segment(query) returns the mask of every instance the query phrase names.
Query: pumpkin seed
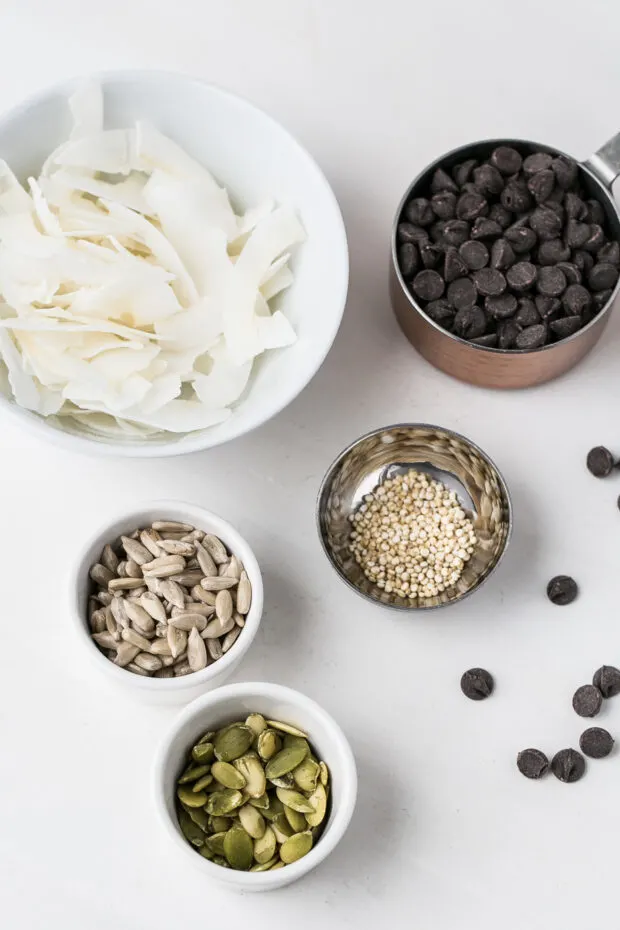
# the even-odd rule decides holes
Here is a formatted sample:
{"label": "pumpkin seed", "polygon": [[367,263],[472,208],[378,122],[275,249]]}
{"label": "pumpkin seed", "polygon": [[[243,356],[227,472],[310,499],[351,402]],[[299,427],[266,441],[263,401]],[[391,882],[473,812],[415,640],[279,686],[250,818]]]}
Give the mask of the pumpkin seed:
{"label": "pumpkin seed", "polygon": [[242,773],[229,763],[220,761],[212,763],[211,772],[213,776],[221,785],[227,788],[236,789],[243,789],[246,785],[246,780]]}
{"label": "pumpkin seed", "polygon": [[271,827],[278,843],[282,844],[293,835],[293,831],[284,813],[280,813],[271,821]]}
{"label": "pumpkin seed", "polygon": [[295,782],[292,773],[288,773],[282,776],[269,779],[272,785],[278,788],[291,789],[291,790],[295,789]]}
{"label": "pumpkin seed", "polygon": [[201,829],[191,818],[187,812],[183,807],[179,807],[178,812],[178,820],[182,833],[191,844],[196,847],[201,847],[205,841],[205,834]]}
{"label": "pumpkin seed", "polygon": [[238,814],[239,820],[242,826],[251,838],[257,839],[261,838],[265,832],[266,826],[264,819],[258,810],[249,804],[246,804],[239,808]]}
{"label": "pumpkin seed", "polygon": [[252,729],[255,736],[259,736],[262,732],[266,730],[267,726],[265,719],[261,714],[253,713],[248,716],[245,721],[245,725]]}
{"label": "pumpkin seed", "polygon": [[258,757],[255,752],[250,752],[235,760],[234,763],[235,768],[242,774],[246,782],[244,790],[246,796],[250,798],[257,798],[262,796],[266,790],[266,780],[264,770]]}
{"label": "pumpkin seed", "polygon": [[260,756],[264,761],[268,761],[280,751],[282,743],[279,734],[273,729],[265,729],[259,736],[257,742],[257,749]]}
{"label": "pumpkin seed", "polygon": [[284,748],[268,762],[265,768],[265,774],[268,779],[272,780],[278,778],[291,772],[299,766],[308,754],[309,750],[309,746],[305,740],[300,740],[298,745],[289,746]]}
{"label": "pumpkin seed", "polygon": [[207,838],[206,843],[214,854],[220,856],[224,854],[224,839],[227,831],[225,832],[218,832]]}
{"label": "pumpkin seed", "polygon": [[201,855],[205,858],[209,860],[213,860],[214,856],[213,852],[209,849],[208,844],[205,842],[202,847],[198,850]]}
{"label": "pumpkin seed", "polygon": [[211,742],[202,743],[202,742],[193,747],[192,752],[192,757],[194,761],[204,763],[211,762],[214,757],[214,748]]}
{"label": "pumpkin seed", "polygon": [[254,858],[259,865],[264,864],[272,859],[276,850],[277,841],[274,833],[271,827],[266,825],[262,836],[254,841]]}
{"label": "pumpkin seed", "polygon": [[263,810],[262,812],[264,817],[270,821],[272,821],[280,814],[284,814],[284,806],[280,800],[273,795],[270,799],[269,808]]}
{"label": "pumpkin seed", "polygon": [[276,790],[277,797],[281,800],[284,805],[302,813],[311,814],[315,814],[315,807],[306,797],[296,790],[278,787]]}
{"label": "pumpkin seed", "polygon": [[213,781],[213,777],[211,773],[208,773],[194,783],[192,789],[194,792],[203,791],[206,787],[210,786]]}
{"label": "pumpkin seed", "polygon": [[226,868],[230,868],[229,864],[225,858],[221,856],[215,856],[212,861],[216,864],[222,867]]}
{"label": "pumpkin seed", "polygon": [[270,870],[271,871],[273,871],[284,867],[285,863],[280,860],[278,860],[275,865],[274,864]]}
{"label": "pumpkin seed", "polygon": [[310,831],[305,831],[296,834],[281,845],[280,854],[281,859],[284,864],[289,864],[303,857],[311,850],[313,842]]}
{"label": "pumpkin seed", "polygon": [[231,827],[231,819],[224,816],[213,816],[208,818],[209,821],[208,826],[210,831],[214,833],[221,832],[225,833]]}
{"label": "pumpkin seed", "polygon": [[178,784],[181,785],[188,784],[196,781],[209,773],[210,769],[209,765],[200,764],[202,765],[189,765],[178,779]]}
{"label": "pumpkin seed", "polygon": [[249,798],[248,803],[254,807],[260,810],[265,810],[269,808],[270,800],[269,802],[269,797],[266,793],[256,798]]}
{"label": "pumpkin seed", "polygon": [[187,812],[194,823],[196,824],[206,833],[208,829],[208,816],[204,808],[188,808]]}
{"label": "pumpkin seed", "polygon": [[311,759],[305,758],[301,764],[292,772],[295,783],[300,790],[304,792],[313,792],[317,785],[320,775],[320,767],[318,763]]}
{"label": "pumpkin seed", "polygon": [[207,801],[207,795],[203,792],[198,792],[194,793],[190,787],[182,786],[178,786],[177,791],[177,798],[189,807],[203,807]]}
{"label": "pumpkin seed", "polygon": [[257,864],[251,867],[249,871],[252,872],[262,872],[270,870],[279,860],[277,856],[275,856],[264,864]]}
{"label": "pumpkin seed", "polygon": [[291,725],[273,720],[266,720],[268,726],[290,735],[301,737],[308,740],[308,735],[303,731]]}
{"label": "pumpkin seed", "polygon": [[329,771],[327,766],[324,761],[319,762],[320,776],[320,781],[325,788],[328,784],[329,778]]}
{"label": "pumpkin seed", "polygon": [[[215,755],[219,761],[230,762],[240,757],[248,750],[254,739],[254,733],[250,728],[243,725],[234,725],[224,731],[219,733],[214,743]],[[258,793],[263,793],[264,789]]]}
{"label": "pumpkin seed", "polygon": [[306,817],[301,813],[285,805],[284,809],[284,813],[294,833],[305,831],[307,827]]}
{"label": "pumpkin seed", "polygon": [[205,799],[203,803],[207,803],[207,809],[210,814],[216,816],[227,815],[240,806],[244,800],[243,796],[240,791],[232,789],[225,789],[211,793],[207,801],[206,795],[204,795]]}
{"label": "pumpkin seed", "polygon": [[224,852],[227,860],[233,869],[247,871],[251,867],[253,860],[253,844],[251,838],[242,827],[235,825],[226,834],[224,840]]}
{"label": "pumpkin seed", "polygon": [[325,817],[327,806],[327,793],[326,789],[320,781],[314,791],[309,797],[308,801],[314,810],[311,813],[307,814],[306,819],[310,827],[315,827],[321,824]]}

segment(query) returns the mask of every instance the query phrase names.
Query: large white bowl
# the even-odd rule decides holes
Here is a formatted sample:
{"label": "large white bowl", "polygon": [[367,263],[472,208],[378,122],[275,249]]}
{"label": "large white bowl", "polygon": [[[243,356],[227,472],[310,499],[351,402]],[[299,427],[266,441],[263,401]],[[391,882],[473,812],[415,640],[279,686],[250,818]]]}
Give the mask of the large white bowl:
{"label": "large white bowl", "polygon": [[[341,321],[348,289],[348,253],[346,235],[340,209],[326,178],[306,150],[275,120],[245,100],[215,86],[187,76],[164,72],[130,71],[92,74],[104,88],[106,124],[108,128],[128,127],[139,117],[150,121],[211,170],[239,207],[253,205],[268,195],[296,209],[307,232],[307,241],[295,249],[292,267],[296,279],[275,305],[290,319],[299,337],[295,346],[266,354],[254,368],[250,390],[228,421],[203,431],[145,441],[94,439],[75,426],[67,427],[22,409],[0,395],[0,406],[40,436],[69,448],[89,453],[152,457],[180,454],[216,446],[250,431],[280,412],[301,392],[321,366],[333,342]],[[75,79],[47,89],[0,117],[0,154],[22,180],[38,173],[48,153],[69,136],[70,122],[67,99],[81,79]]]}
{"label": "large white bowl", "polygon": [[[252,644],[260,623],[263,607],[263,587],[260,569],[251,547],[229,523],[202,507],[177,501],[155,501],[142,503],[134,508],[108,518],[103,526],[98,527],[84,543],[75,560],[69,579],[69,613],[86,660],[112,683],[142,701],[158,704],[181,704],[192,700],[202,693],[220,685],[233,673]],[[169,520],[186,522],[204,531],[217,535],[243,563],[252,587],[252,602],[241,634],[227,653],[204,669],[178,678],[162,679],[137,675],[116,665],[103,654],[92,640],[87,620],[88,599],[92,584],[89,577],[90,568],[98,560],[104,545],[140,527],[147,526],[155,520]]]}
{"label": "large white bowl", "polygon": [[[279,685],[261,682],[227,685],[197,699],[181,712],[164,738],[155,759],[153,769],[153,798],[160,821],[177,854],[189,865],[193,864],[206,877],[220,882],[239,891],[264,891],[276,889],[294,882],[312,870],[332,852],[346,831],[354,811],[357,794],[357,772],[353,754],[345,735],[333,718],[314,701],[301,693]],[[246,717],[251,712],[294,725],[307,732],[312,747],[329,768],[331,789],[331,809],[324,830],[313,849],[304,858],[273,872],[251,873],[224,868],[200,856],[181,834],[175,809],[176,781],[185,765],[188,751],[206,731]]]}

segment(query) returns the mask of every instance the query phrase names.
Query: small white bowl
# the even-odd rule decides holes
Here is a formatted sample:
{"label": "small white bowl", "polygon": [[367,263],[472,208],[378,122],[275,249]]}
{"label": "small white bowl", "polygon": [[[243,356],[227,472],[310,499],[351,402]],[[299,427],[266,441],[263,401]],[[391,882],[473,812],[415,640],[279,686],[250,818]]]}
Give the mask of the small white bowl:
{"label": "small white bowl", "polygon": [[[314,701],[301,693],[279,685],[261,682],[228,685],[199,698],[182,711],[165,737],[156,755],[153,770],[153,796],[159,818],[173,846],[188,864],[193,864],[204,875],[238,891],[268,891],[288,885],[310,872],[330,854],[346,832],[354,810],[357,794],[357,773],[354,757],[346,736],[333,718]],[[313,849],[304,858],[273,872],[252,873],[223,868],[202,857],[189,844],[180,831],[175,809],[176,781],[185,764],[187,753],[205,731],[245,717],[253,712],[294,725],[307,732],[311,744],[319,757],[326,762],[330,772],[331,810],[324,830]]]}
{"label": "small white bowl", "polygon": [[[202,431],[145,440],[95,438],[62,418],[45,419],[20,407],[0,394],[0,407],[41,438],[73,450],[94,454],[151,457],[183,454],[216,446],[251,431],[284,409],[312,379],[324,361],[339,328],[347,295],[349,266],[346,233],[339,206],[327,180],[308,152],[274,119],[242,98],[198,79],[179,74],[139,70],[97,73],[89,77],[101,83],[104,92],[106,128],[127,128],[139,118],[146,119],[177,142],[211,171],[239,208],[255,205],[271,195],[277,203],[291,205],[298,213],[308,237],[294,252],[291,264],[295,281],[273,304],[285,314],[296,330],[298,341],[287,349],[269,352],[255,364],[249,392],[226,422]],[[48,153],[68,138],[71,126],[67,99],[80,81],[75,79],[47,88],[0,117],[0,152],[21,180],[37,175]]]}
{"label": "small white bowl", "polygon": [[[221,685],[234,671],[251,645],[259,626],[263,608],[263,584],[259,566],[251,547],[229,523],[204,508],[187,503],[171,501],[156,501],[145,503],[108,520],[86,541],[71,574],[69,582],[70,611],[79,641],[83,644],[85,654],[100,671],[113,681],[145,700],[161,704],[175,704],[186,703],[206,691]],[[240,635],[229,651],[218,660],[204,669],[178,678],[162,679],[138,675],[117,666],[103,654],[92,640],[87,620],[88,598],[92,583],[89,577],[90,568],[99,558],[104,545],[140,527],[162,519],[189,523],[201,530],[217,535],[243,563],[252,587],[252,603]]]}

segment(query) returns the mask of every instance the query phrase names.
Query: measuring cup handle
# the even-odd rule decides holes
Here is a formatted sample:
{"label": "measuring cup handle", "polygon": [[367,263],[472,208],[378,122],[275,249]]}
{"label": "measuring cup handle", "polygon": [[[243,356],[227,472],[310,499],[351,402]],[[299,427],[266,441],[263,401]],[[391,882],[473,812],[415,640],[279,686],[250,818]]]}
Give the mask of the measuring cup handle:
{"label": "measuring cup handle", "polygon": [[613,183],[620,174],[620,132],[607,142],[584,163],[587,168],[591,171],[606,188],[611,189]]}

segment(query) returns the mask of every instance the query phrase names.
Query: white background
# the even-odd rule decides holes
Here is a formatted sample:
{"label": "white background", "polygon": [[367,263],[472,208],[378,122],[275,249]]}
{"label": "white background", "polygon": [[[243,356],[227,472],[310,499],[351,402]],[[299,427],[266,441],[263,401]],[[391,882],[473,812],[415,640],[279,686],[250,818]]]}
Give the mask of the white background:
{"label": "white background", "polygon": [[[191,72],[245,95],[285,124],[321,163],[341,202],[350,240],[352,271],[348,309],[334,349],[313,384],[282,415],[246,439],[188,459],[133,462],[79,458],[40,444],[5,420],[1,421],[0,539],[0,921],[7,930],[168,930],[173,926],[292,927],[296,930],[416,926],[425,930],[589,928],[611,925],[617,908],[620,753],[588,765],[587,776],[576,785],[526,781],[515,768],[516,751],[532,744],[550,753],[576,743],[584,724],[571,710],[571,694],[601,663],[620,664],[619,477],[596,482],[583,467],[588,448],[602,442],[620,451],[619,383],[620,318],[614,319],[601,344],[577,370],[547,387],[510,394],[466,387],[433,370],[415,354],[393,321],[387,298],[388,241],[395,205],[414,174],[438,154],[456,145],[487,136],[531,136],[584,158],[620,128],[618,34],[620,10],[611,0],[429,1],[413,0],[159,0],[18,0],[0,5],[0,107],[6,107],[56,79],[103,68],[152,67]],[[262,627],[237,679],[270,679],[298,688],[322,702],[348,733],[359,763],[360,802],[349,832],[332,857],[301,883],[271,895],[242,897],[219,890],[173,856],[150,808],[149,777],[154,748],[175,711],[133,705],[94,676],[83,679],[64,600],[67,571],[84,535],[112,509],[147,498],[177,496],[214,508],[246,534],[265,569],[266,601]],[[460,606],[421,617],[394,615],[360,601],[341,584],[321,554],[314,527],[314,501],[321,475],[339,449],[367,429],[398,420],[425,420],[461,430],[486,449],[502,468],[515,500],[515,534],[507,558],[490,584]],[[487,666],[497,678],[496,694],[484,704],[469,702],[459,692],[459,675],[471,665]],[[549,576],[574,573],[582,592],[574,606],[562,609],[548,604],[544,591]],[[620,697],[597,720],[620,737]]]}

